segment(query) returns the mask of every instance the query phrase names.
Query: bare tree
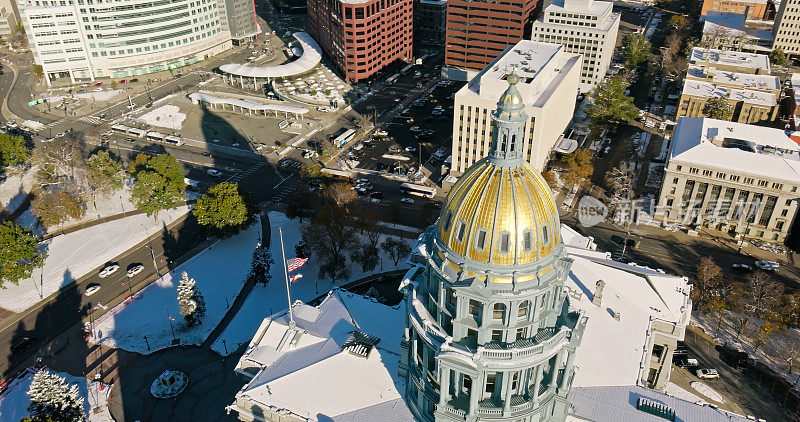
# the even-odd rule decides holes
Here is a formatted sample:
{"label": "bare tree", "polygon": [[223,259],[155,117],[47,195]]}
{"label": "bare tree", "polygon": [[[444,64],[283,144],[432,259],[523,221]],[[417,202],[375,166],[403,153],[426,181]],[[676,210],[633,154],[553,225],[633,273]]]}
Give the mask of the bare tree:
{"label": "bare tree", "polygon": [[356,193],[349,184],[342,182],[338,182],[330,185],[325,188],[322,193],[323,197],[327,198],[333,201],[339,208],[351,202],[356,198]]}
{"label": "bare tree", "polygon": [[633,198],[634,194],[635,166],[628,162],[622,162],[618,166],[611,169],[606,173],[605,178],[606,185],[610,190],[613,196],[622,199],[628,200]]}
{"label": "bare tree", "polygon": [[701,309],[715,299],[719,297],[723,296],[724,291],[729,283],[723,279],[721,269],[711,257],[703,257],[697,265],[697,274],[694,280],[693,291],[695,297],[695,301],[699,309]]}
{"label": "bare tree", "polygon": [[784,287],[767,274],[761,271],[756,271],[748,276],[747,279],[744,300],[745,307],[754,317],[765,319],[773,313],[776,307],[780,302],[784,291]]}
{"label": "bare tree", "polygon": [[322,206],[310,223],[302,230],[302,238],[321,261],[319,276],[331,278],[335,282],[349,276],[349,270],[346,264],[346,258],[344,252],[356,241],[356,233],[343,209],[329,204]]}
{"label": "bare tree", "polygon": [[400,259],[409,255],[411,251],[411,247],[402,239],[396,239],[392,237],[387,237],[381,245],[381,248],[388,253],[393,261],[396,267],[399,263]]}
{"label": "bare tree", "polygon": [[81,154],[79,149],[75,147],[74,142],[68,142],[65,138],[61,138],[39,146],[34,150],[33,157],[33,163],[38,166],[36,180],[38,189],[47,189],[58,186],[63,186],[67,185],[83,194],[82,184],[79,177],[81,172],[76,170],[81,164]]}
{"label": "bare tree", "polygon": [[778,343],[774,349],[778,357],[784,362],[789,374],[793,373],[800,363],[800,341],[792,335],[792,330],[782,326],[776,333],[776,342]]}

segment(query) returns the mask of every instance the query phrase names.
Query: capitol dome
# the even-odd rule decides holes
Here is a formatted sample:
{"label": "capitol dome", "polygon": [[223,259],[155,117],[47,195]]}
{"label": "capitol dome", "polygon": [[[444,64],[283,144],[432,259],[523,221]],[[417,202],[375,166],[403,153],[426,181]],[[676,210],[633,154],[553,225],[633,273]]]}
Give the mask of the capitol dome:
{"label": "capitol dome", "polygon": [[492,266],[517,266],[534,263],[548,257],[559,249],[560,237],[558,212],[549,187],[543,178],[527,161],[516,144],[521,139],[527,117],[524,112],[524,105],[516,85],[518,78],[514,73],[508,77],[509,87],[499,100],[497,110],[493,113],[492,146],[490,155],[471,166],[459,179],[450,191],[438,223],[437,232],[440,243],[456,255],[477,263]]}

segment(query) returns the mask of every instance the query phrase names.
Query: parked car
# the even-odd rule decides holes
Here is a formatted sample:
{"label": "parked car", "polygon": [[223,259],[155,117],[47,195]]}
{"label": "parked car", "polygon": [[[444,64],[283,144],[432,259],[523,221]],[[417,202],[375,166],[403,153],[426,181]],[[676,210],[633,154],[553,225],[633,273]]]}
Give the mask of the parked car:
{"label": "parked car", "polygon": [[100,285],[96,283],[93,283],[88,285],[85,291],[85,296],[90,296],[92,295],[101,289]]}
{"label": "parked car", "polygon": [[403,150],[399,147],[396,146],[392,147],[391,147],[387,150],[391,153],[398,153],[402,151]]}
{"label": "parked car", "polygon": [[222,175],[222,174],[219,170],[213,169],[209,169],[206,171],[208,175],[215,177],[218,177]]}
{"label": "parked car", "polygon": [[372,192],[368,195],[372,198],[375,198],[380,199],[384,197],[383,193],[379,191],[374,191],[376,192]]}
{"label": "parked car", "polygon": [[756,261],[754,265],[760,269],[766,271],[777,271],[780,266],[780,264],[774,261],[766,260],[758,260],[760,261]]}
{"label": "parked car", "polygon": [[123,84],[127,83],[127,80],[123,79],[118,81],[119,84]]}
{"label": "parked car", "polygon": [[117,271],[119,269],[119,265],[117,264],[109,264],[100,271],[99,276],[101,278],[105,278]]}
{"label": "parked car", "polygon": [[413,133],[417,133],[422,132],[422,129],[418,126],[412,126],[409,130]]}
{"label": "parked car", "polygon": [[134,78],[129,80],[130,83],[134,83],[139,81],[138,78]]}
{"label": "parked car", "polygon": [[102,82],[98,82],[94,84],[94,86],[98,86],[98,87],[103,85],[103,84]]}
{"label": "parked car", "polygon": [[407,152],[413,152],[417,151],[417,148],[412,146],[408,146],[410,147],[406,147],[405,150]]}
{"label": "parked car", "polygon": [[378,130],[373,133],[377,136],[388,136],[388,132],[385,130]]}
{"label": "parked car", "polygon": [[412,204],[415,202],[414,199],[407,197],[405,197],[400,200],[401,203]]}
{"label": "parked car", "polygon": [[128,268],[126,276],[130,278],[133,277],[144,270],[144,265],[139,263],[135,264],[133,264]]}
{"label": "parked car", "polygon": [[753,267],[747,264],[739,263],[735,263],[732,265],[732,269],[738,271],[745,272],[749,272],[753,270]]}
{"label": "parked car", "polygon": [[705,379],[714,379],[719,378],[719,373],[714,369],[707,368],[705,369],[699,369],[695,372],[698,378]]}
{"label": "parked car", "polygon": [[10,346],[10,350],[12,354],[17,353],[25,349],[30,346],[34,342],[33,338],[25,336],[13,341]]}

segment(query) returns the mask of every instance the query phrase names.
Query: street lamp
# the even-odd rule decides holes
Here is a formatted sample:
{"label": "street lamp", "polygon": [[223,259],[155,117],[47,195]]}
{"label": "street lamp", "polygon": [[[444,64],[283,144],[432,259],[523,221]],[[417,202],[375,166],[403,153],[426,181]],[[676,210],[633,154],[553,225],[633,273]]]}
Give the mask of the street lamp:
{"label": "street lamp", "polygon": [[146,246],[149,250],[150,251],[155,270],[158,278],[160,278],[160,274],[155,257],[154,252],[152,248],[148,243]]}

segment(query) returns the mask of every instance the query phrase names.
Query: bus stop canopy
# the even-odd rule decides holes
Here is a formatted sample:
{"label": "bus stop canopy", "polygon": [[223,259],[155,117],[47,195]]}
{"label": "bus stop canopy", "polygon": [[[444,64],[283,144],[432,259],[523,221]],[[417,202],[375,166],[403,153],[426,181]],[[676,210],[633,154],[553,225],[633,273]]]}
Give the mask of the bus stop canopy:
{"label": "bus stop canopy", "polygon": [[220,70],[225,73],[236,76],[256,78],[276,78],[293,76],[309,72],[320,63],[322,56],[321,48],[311,36],[304,32],[296,32],[292,35],[297,41],[303,53],[296,60],[275,66],[267,66],[261,67],[249,66],[242,64],[227,64],[220,66]]}

